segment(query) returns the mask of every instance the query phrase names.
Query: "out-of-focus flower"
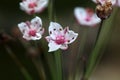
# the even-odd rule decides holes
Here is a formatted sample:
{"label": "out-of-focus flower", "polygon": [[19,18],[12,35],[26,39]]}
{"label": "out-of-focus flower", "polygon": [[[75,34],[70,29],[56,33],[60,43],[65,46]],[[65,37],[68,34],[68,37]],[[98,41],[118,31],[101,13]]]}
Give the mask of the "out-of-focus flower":
{"label": "out-of-focus flower", "polygon": [[99,3],[103,5],[107,2],[111,2],[113,6],[114,5],[115,5],[117,0],[91,0],[94,2],[99,4]]}
{"label": "out-of-focus flower", "polygon": [[85,9],[81,7],[77,7],[74,9],[74,13],[75,17],[77,20],[79,24],[93,27],[94,26],[99,23],[100,23],[101,19],[100,21],[100,17],[99,19],[92,9],[88,8]]}
{"label": "out-of-focus flower", "polygon": [[120,0],[116,0],[116,1],[115,5],[120,7]]}
{"label": "out-of-focus flower", "polygon": [[37,40],[41,39],[42,35],[44,32],[44,28],[42,28],[42,22],[40,18],[39,17],[35,17],[35,18],[31,20],[31,22],[28,21],[19,23],[18,26],[23,35],[23,38],[27,40]]}
{"label": "out-of-focus flower", "polygon": [[39,13],[43,11],[44,9],[48,4],[48,0],[22,0],[24,1],[20,2],[20,8],[24,11],[29,14]]}
{"label": "out-of-focus flower", "polygon": [[71,30],[70,31],[68,27],[67,26],[64,30],[61,25],[55,22],[50,22],[49,31],[49,35],[51,36],[47,36],[46,39],[49,43],[48,45],[49,47],[49,52],[55,51],[59,49],[59,48],[65,50],[68,48],[68,44],[73,43],[71,42],[75,41],[76,37],[77,39],[78,34]]}

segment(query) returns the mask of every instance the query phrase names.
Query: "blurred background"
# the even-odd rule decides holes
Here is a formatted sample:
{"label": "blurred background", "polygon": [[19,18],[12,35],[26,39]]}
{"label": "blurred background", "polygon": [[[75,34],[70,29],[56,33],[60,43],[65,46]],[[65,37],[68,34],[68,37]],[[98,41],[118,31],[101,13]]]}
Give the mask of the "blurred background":
{"label": "blurred background", "polygon": [[[89,7],[95,9],[95,5],[96,6],[91,0],[56,0],[55,3],[56,14],[58,23],[63,24],[61,25],[65,27],[68,26],[76,32],[80,33],[79,34],[79,36],[77,40],[70,46],[69,50],[65,51],[64,50],[63,59],[64,77],[68,76],[70,74],[74,71],[75,67],[74,65],[78,48],[80,44],[79,42],[81,38],[84,27],[79,27],[79,24],[77,24],[76,20],[75,20],[73,12],[74,8],[79,6],[82,7]],[[120,18],[119,13],[120,15],[120,8],[115,18],[114,25],[113,27],[112,25],[112,31],[110,36],[109,34],[109,39],[105,48],[103,56],[100,62],[97,66],[92,75],[90,78],[90,80],[120,80],[120,36]],[[23,21],[30,20],[31,20],[32,16],[26,14],[24,11],[20,10],[19,6],[19,2],[20,4],[21,0],[1,0],[0,5],[0,31],[4,31],[10,35],[13,36],[13,32],[17,26],[17,24]],[[2,44],[0,44],[0,80],[25,80],[18,67],[7,53]],[[31,59],[29,57],[25,52],[22,45],[19,41],[13,41],[8,44],[13,48],[11,48],[17,56],[26,67],[34,79],[35,80],[40,80],[38,76],[37,71],[34,66]],[[86,53],[91,52],[93,46],[95,41],[98,28],[99,24],[97,27],[91,28],[89,30],[87,37],[86,46],[85,44],[85,49],[84,49]],[[45,11],[39,14],[38,15],[42,18],[44,27],[47,28],[49,24],[48,13],[47,8]]]}

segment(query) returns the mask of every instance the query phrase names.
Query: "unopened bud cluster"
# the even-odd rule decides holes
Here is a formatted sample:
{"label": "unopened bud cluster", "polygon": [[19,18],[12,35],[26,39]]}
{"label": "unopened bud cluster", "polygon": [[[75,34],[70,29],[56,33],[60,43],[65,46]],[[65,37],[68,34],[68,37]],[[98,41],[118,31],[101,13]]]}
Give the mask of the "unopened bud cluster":
{"label": "unopened bud cluster", "polygon": [[98,4],[96,7],[96,13],[99,18],[104,19],[108,18],[111,14],[113,9],[112,6],[112,5],[111,1],[107,1],[103,4],[99,3]]}

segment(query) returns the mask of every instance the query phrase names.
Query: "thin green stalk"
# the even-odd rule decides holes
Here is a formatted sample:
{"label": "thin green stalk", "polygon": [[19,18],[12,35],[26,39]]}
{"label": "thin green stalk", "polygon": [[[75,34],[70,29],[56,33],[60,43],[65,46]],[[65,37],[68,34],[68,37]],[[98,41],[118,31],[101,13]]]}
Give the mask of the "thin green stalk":
{"label": "thin green stalk", "polygon": [[96,65],[96,61],[98,57],[98,56],[103,48],[103,47],[106,42],[108,38],[109,33],[110,35],[111,26],[112,28],[112,23],[114,19],[114,17],[118,9],[116,7],[114,11],[113,12],[113,13],[109,19],[105,21],[103,26],[99,37],[97,41],[93,51],[92,52],[90,57],[89,60],[87,67],[87,68],[84,78],[87,80],[88,80],[94,69]]}
{"label": "thin green stalk", "polygon": [[[56,76],[57,78],[55,71],[56,73],[55,64],[53,59],[53,55],[55,54],[51,53],[48,53],[48,51],[46,47],[44,47],[48,45],[45,43],[45,40],[40,40],[42,41],[41,44],[43,47],[44,53],[43,53],[45,61],[47,66],[44,66],[49,68],[47,69],[51,72],[50,73],[51,80],[56,80]],[[48,72],[48,71],[47,70],[47,72]]]}
{"label": "thin green stalk", "polygon": [[55,17],[55,11],[54,6],[55,0],[49,0],[49,7],[48,7],[49,19],[51,21],[55,21],[56,20]]}
{"label": "thin green stalk", "polygon": [[12,51],[9,47],[10,46],[5,45],[6,50],[11,58],[13,59],[16,64],[20,69],[21,72],[24,76],[26,80],[32,80],[31,76],[30,75],[26,69],[22,64],[17,57]]}
{"label": "thin green stalk", "polygon": [[100,34],[102,27],[104,19],[103,21],[102,19],[98,30],[97,36],[95,42],[95,46],[97,42],[100,35]]}
{"label": "thin green stalk", "polygon": [[43,64],[42,66],[41,61],[37,60],[35,59],[37,58],[33,58],[32,61],[36,68],[38,72],[40,79],[41,80],[46,80],[45,73],[44,74]]}
{"label": "thin green stalk", "polygon": [[[77,62],[76,65],[74,76],[75,76],[74,79],[77,77],[79,76],[77,76],[80,70],[80,61],[83,56],[84,58],[84,51],[83,53],[84,50],[87,37],[89,28],[87,28],[85,27],[83,31],[82,37],[81,37],[80,41],[80,45],[78,50],[76,62]],[[83,61],[83,60],[82,59],[82,61]],[[84,63],[84,65],[85,65],[85,64]],[[85,69],[84,68],[84,70],[85,70]],[[83,72],[84,72],[84,71],[83,70]]]}
{"label": "thin green stalk", "polygon": [[56,73],[57,71],[56,75],[57,73],[57,80],[62,80],[62,65],[61,58],[62,54],[61,56],[61,51],[59,50],[54,53],[55,59],[56,71],[57,69]]}

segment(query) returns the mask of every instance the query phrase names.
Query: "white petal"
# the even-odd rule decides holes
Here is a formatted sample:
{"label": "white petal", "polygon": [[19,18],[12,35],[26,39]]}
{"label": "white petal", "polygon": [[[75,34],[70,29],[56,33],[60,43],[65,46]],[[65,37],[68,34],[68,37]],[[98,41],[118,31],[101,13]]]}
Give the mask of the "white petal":
{"label": "white petal", "polygon": [[40,18],[37,16],[31,20],[32,28],[36,29],[36,30],[40,28],[38,27],[42,27],[42,22],[41,18]]}
{"label": "white petal", "polygon": [[79,24],[83,24],[84,26],[84,22],[83,22],[87,15],[86,16],[86,12],[85,9],[80,7],[76,7],[74,10],[74,13],[75,17],[79,23]]}
{"label": "white petal", "polygon": [[18,24],[18,27],[23,34],[24,34],[26,30],[30,30],[29,29],[26,23],[22,22]]}
{"label": "white petal", "polygon": [[20,9],[28,13],[30,13],[31,10],[28,8],[28,2],[26,1],[24,1],[20,3]]}
{"label": "white petal", "polygon": [[69,30],[65,35],[65,39],[69,41],[65,43],[68,44],[69,44],[76,40],[76,39],[78,35],[78,33],[73,32],[75,31]]}
{"label": "white petal", "polygon": [[57,34],[58,35],[62,35],[63,33],[63,29],[61,25],[55,22],[50,22],[49,31],[49,35],[53,38],[51,39],[56,39]]}
{"label": "white petal", "polygon": [[66,50],[67,48],[68,50],[68,45],[66,44],[62,44],[60,47],[60,49]]}
{"label": "white petal", "polygon": [[57,45],[54,41],[50,41],[48,45],[49,47],[49,51],[47,52],[50,52],[55,51],[59,49],[61,45]]}
{"label": "white petal", "polygon": [[37,12],[37,13],[42,11],[46,6],[47,8],[48,2],[48,0],[38,0],[37,5],[39,5],[35,8],[35,12]]}
{"label": "white petal", "polygon": [[92,26],[97,24],[101,22],[101,19],[97,17],[97,15],[95,13],[92,17],[90,23],[89,21],[89,25],[91,25]]}

